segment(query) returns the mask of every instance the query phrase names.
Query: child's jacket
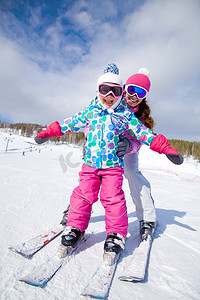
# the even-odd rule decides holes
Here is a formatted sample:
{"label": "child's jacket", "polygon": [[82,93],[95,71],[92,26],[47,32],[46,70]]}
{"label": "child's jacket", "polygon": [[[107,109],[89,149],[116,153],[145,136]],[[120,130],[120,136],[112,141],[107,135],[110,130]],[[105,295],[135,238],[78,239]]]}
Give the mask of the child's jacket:
{"label": "child's jacket", "polygon": [[63,134],[80,130],[80,128],[88,127],[87,132],[87,141],[85,147],[85,151],[84,162],[85,164],[93,167],[102,169],[106,168],[123,166],[123,161],[116,155],[117,147],[118,149],[119,134],[123,134],[127,130],[129,134],[149,146],[155,137],[152,131],[144,126],[135,116],[133,112],[127,108],[126,102],[123,98],[118,107],[113,110],[111,109],[105,109],[98,98],[96,97],[91,103],[80,112],[71,117],[66,119],[59,123]]}

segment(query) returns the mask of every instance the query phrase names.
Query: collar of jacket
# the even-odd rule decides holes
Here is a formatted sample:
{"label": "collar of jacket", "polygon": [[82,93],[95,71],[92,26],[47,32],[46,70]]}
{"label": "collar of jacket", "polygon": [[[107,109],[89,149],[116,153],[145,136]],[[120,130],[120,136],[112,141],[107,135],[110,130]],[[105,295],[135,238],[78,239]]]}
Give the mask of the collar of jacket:
{"label": "collar of jacket", "polygon": [[96,96],[92,101],[91,103],[92,105],[100,110],[101,110],[102,113],[107,114],[111,114],[111,113],[119,111],[126,108],[127,106],[126,102],[123,96],[118,106],[114,109],[108,109],[104,108],[98,97]]}

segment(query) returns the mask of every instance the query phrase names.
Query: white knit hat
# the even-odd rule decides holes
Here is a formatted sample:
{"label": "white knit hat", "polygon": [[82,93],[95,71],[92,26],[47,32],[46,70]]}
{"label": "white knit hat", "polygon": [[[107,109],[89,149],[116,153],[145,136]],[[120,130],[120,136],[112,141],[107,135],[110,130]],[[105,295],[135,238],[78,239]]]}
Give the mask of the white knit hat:
{"label": "white knit hat", "polygon": [[116,74],[114,74],[110,72],[109,72],[107,73],[106,73],[102,75],[98,78],[97,85],[101,84],[102,83],[110,83],[117,84],[123,87],[123,82],[120,76]]}
{"label": "white knit hat", "polygon": [[[104,74],[99,77],[97,81],[97,89],[98,91],[98,86],[103,83],[108,83],[117,84],[121,86],[123,89],[123,82],[120,76],[119,75],[119,70],[117,66],[113,63],[109,64],[104,68]],[[109,113],[112,113],[114,108],[115,109],[118,106],[120,102],[122,97],[120,97],[114,105],[109,109],[108,110]],[[97,96],[99,96],[99,94],[97,91]]]}

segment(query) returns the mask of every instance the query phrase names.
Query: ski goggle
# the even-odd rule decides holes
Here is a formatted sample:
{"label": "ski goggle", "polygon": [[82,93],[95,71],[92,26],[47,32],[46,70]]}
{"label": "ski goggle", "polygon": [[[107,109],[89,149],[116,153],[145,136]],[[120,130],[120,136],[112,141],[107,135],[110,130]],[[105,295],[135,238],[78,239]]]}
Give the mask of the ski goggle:
{"label": "ski goggle", "polygon": [[122,96],[123,92],[123,88],[120,86],[115,84],[107,83],[103,83],[98,86],[98,91],[100,95],[104,97],[110,94],[114,95],[113,96],[113,97],[118,98]]}
{"label": "ski goggle", "polygon": [[125,91],[129,94],[127,95],[132,96],[136,94],[139,99],[142,99],[146,97],[147,91],[145,89],[135,85],[130,84],[125,86]]}

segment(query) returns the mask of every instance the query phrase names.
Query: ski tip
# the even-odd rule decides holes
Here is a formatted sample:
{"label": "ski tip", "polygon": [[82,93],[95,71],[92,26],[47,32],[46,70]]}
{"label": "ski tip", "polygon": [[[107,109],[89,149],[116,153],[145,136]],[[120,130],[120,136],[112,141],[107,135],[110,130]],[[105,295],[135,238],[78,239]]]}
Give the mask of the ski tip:
{"label": "ski tip", "polygon": [[117,278],[121,281],[136,282],[140,282],[144,280],[144,278],[132,276],[121,276]]}
{"label": "ski tip", "polygon": [[19,281],[27,284],[32,285],[31,283],[23,279],[20,279]]}
{"label": "ski tip", "polygon": [[9,247],[8,249],[13,253],[19,255],[24,258],[31,260],[33,256],[33,254],[28,254],[21,252],[13,247]]}
{"label": "ski tip", "polygon": [[[101,300],[106,299],[105,297],[97,296],[91,294],[83,293],[80,295],[82,296],[93,299],[103,299]],[[107,297],[107,296],[106,295],[106,297]]]}
{"label": "ski tip", "polygon": [[38,287],[44,287],[45,284],[39,284],[31,282],[28,281],[24,279],[20,279],[19,281],[31,286]]}

